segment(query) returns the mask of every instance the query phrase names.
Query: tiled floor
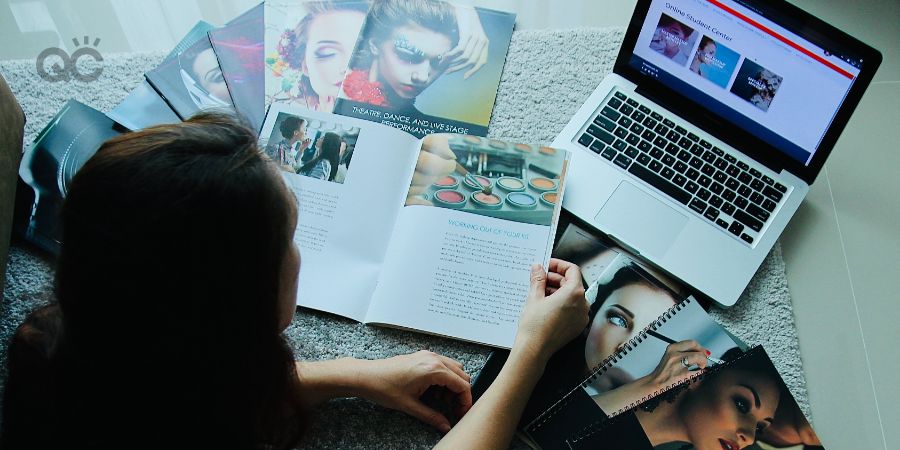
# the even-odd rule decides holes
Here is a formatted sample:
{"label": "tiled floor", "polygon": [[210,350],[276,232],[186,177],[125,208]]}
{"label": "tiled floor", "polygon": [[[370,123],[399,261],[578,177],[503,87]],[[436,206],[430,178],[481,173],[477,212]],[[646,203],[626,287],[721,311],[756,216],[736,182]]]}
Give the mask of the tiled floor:
{"label": "tiled floor", "polygon": [[[896,382],[900,367],[897,351],[900,347],[900,290],[897,283],[900,272],[895,262],[900,251],[900,177],[896,176],[900,161],[900,119],[900,0],[864,0],[852,2],[817,0],[790,0],[884,52],[884,63],[806,200],[782,239],[815,426],[828,449],[890,449],[900,442],[900,383]],[[257,0],[79,0],[5,0],[0,7],[0,59],[33,58],[45,47],[68,43],[73,36],[101,37],[102,52],[167,50],[200,18],[219,24],[253,5]],[[519,28],[567,28],[579,26],[625,26],[636,0],[464,0],[460,2],[517,12]]]}

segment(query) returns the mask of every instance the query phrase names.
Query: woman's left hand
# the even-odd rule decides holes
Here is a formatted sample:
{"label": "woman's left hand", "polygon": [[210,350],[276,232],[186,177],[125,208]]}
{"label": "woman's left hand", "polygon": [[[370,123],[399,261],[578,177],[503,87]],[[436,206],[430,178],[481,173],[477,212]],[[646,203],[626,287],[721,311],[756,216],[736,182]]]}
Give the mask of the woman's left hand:
{"label": "woman's left hand", "polygon": [[466,68],[470,68],[464,75],[464,79],[467,79],[485,65],[488,59],[489,41],[477,12],[473,7],[460,6],[456,7],[459,36],[458,45],[443,56],[448,59],[449,66],[446,73],[452,73]]}
{"label": "woman's left hand", "polygon": [[463,365],[453,359],[424,350],[415,353],[384,359],[366,361],[363,370],[359,373],[361,390],[359,396],[373,401],[383,406],[404,412],[444,432],[449,432],[452,423],[445,415],[423,403],[420,399],[429,388],[435,387],[443,391],[442,397],[459,417],[466,413],[472,405],[470,377],[463,369]]}

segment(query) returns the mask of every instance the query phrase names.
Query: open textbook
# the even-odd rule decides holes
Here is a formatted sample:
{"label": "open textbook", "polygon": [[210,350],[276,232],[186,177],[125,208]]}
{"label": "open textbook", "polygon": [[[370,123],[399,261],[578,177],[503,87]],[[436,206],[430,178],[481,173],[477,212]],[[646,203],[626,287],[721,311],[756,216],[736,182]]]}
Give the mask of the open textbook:
{"label": "open textbook", "polygon": [[347,317],[363,322],[406,328],[507,348],[513,344],[518,317],[528,292],[530,264],[548,262],[559,214],[569,153],[557,149],[460,135],[437,135],[421,140],[391,126],[276,103],[270,108],[261,133],[260,145],[284,170],[284,177],[297,199],[300,211],[295,240],[303,255],[297,304]]}

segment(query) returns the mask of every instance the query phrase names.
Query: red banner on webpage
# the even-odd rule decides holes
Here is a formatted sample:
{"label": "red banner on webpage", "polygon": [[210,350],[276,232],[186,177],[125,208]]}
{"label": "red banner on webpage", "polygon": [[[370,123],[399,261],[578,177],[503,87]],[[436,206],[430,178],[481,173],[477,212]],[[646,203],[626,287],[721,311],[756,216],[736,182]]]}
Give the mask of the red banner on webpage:
{"label": "red banner on webpage", "polygon": [[746,22],[760,30],[784,43],[817,61],[834,70],[845,77],[852,79],[855,77],[852,74],[803,47],[797,44],[771,29],[765,26],[730,7],[723,4],[717,0],[706,0],[710,3]]}

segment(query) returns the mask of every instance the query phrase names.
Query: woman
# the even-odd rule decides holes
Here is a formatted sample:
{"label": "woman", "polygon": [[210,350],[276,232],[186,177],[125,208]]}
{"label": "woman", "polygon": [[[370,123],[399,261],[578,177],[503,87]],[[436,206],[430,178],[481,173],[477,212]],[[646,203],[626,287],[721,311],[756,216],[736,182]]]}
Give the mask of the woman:
{"label": "woman", "polygon": [[324,1],[322,2],[308,2],[304,6],[308,12],[292,30],[285,31],[278,45],[278,52],[283,64],[299,72],[296,84],[289,93],[289,101],[295,102],[310,109],[327,112],[332,111],[360,30],[364,22],[369,5],[364,1]]}
{"label": "woman", "polygon": [[352,72],[347,76],[343,89],[345,97],[351,100],[390,108],[410,114],[421,114],[414,107],[415,98],[447,71],[453,61],[445,57],[460,41],[459,28],[455,7],[443,1],[423,0],[379,0],[373,4],[363,36],[363,44],[351,63]]}
{"label": "woman", "polygon": [[[418,400],[433,385],[450,395],[450,408],[462,415],[471,405],[469,378],[458,362],[426,351],[372,362],[347,358],[321,362],[296,362],[281,333],[290,322],[295,308],[300,256],[292,241],[297,219],[296,202],[272,163],[257,147],[255,133],[228,115],[204,113],[185,122],[149,128],[108,140],[74,178],[62,212],[63,243],[56,274],[57,303],[34,312],[18,330],[9,348],[9,374],[4,395],[2,447],[7,448],[111,448],[115,447],[288,448],[298,444],[312,407],[330,398],[357,395],[408,413],[445,432],[451,428],[447,417]],[[475,416],[508,417],[498,428],[507,446],[516,422],[516,402],[507,402],[508,389],[522,389],[542,367],[537,365],[570,336],[553,330],[582,327],[586,316],[577,267],[553,260],[546,275],[539,267],[532,268],[532,288],[522,316],[512,363],[504,386],[492,387],[494,393]],[[469,420],[456,441],[468,445],[480,423]]]}
{"label": "woman", "polygon": [[586,370],[598,366],[626,343],[635,338],[644,328],[677,303],[677,294],[657,281],[642,268],[633,263],[629,263],[622,266],[606,280],[600,280],[588,291],[588,295],[595,293],[589,312],[589,326],[585,331],[584,360],[586,364]]}
{"label": "woman", "polygon": [[708,75],[703,65],[708,65],[715,60],[717,45],[713,40],[705,36],[701,40],[697,51],[688,69],[707,79]]}
{"label": "woman", "polygon": [[687,60],[687,52],[690,48],[696,36],[694,30],[675,19],[663,14],[651,39],[650,48],[655,51],[670,59],[677,64],[684,64]]}
{"label": "woman", "polygon": [[345,145],[338,134],[331,132],[326,132],[317,142],[318,151],[316,156],[298,169],[297,173],[306,176],[327,181],[334,181],[336,175],[338,171],[342,149]]}
{"label": "woman", "polygon": [[643,403],[639,407],[616,418],[614,424],[601,431],[575,439],[575,448],[591,448],[601,444],[607,448],[649,449],[668,443],[684,443],[684,447],[700,450],[738,450],[751,446],[773,421],[780,402],[790,400],[776,371],[768,360],[756,356],[734,360],[724,369],[709,375],[702,380],[674,390]]}

